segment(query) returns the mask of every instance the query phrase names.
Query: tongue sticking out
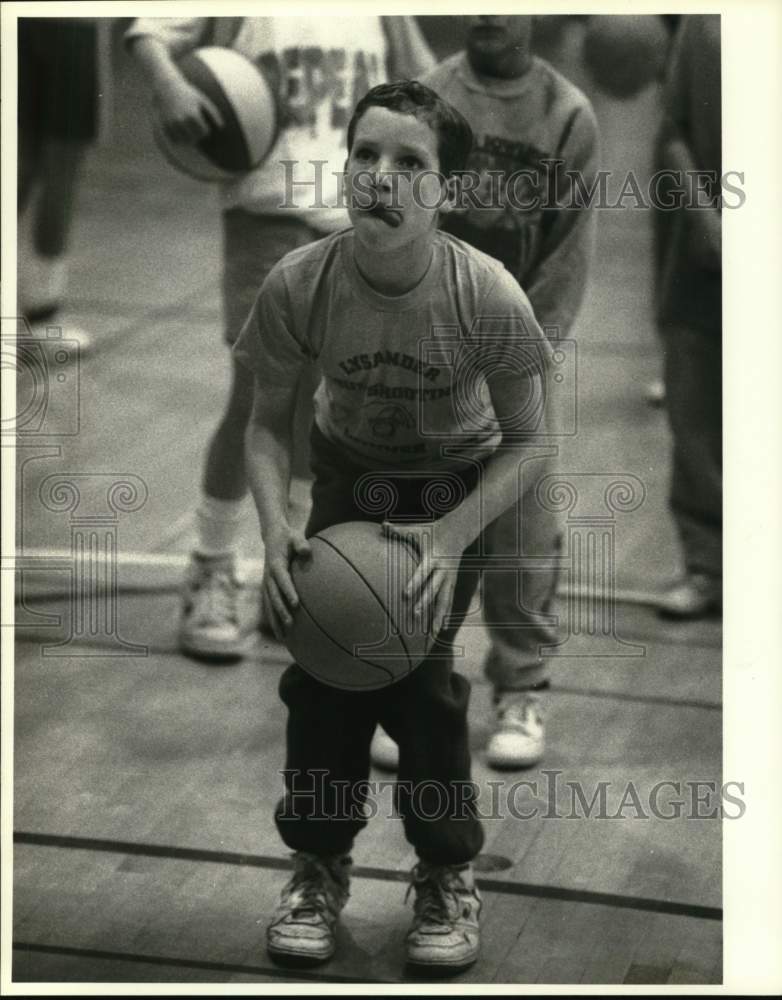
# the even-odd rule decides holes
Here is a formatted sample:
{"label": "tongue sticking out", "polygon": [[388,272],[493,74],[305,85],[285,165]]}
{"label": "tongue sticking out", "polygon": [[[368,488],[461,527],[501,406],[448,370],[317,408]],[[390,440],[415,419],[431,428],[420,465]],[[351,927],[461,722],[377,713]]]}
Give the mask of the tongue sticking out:
{"label": "tongue sticking out", "polygon": [[378,218],[391,227],[396,228],[401,224],[401,218],[397,212],[388,209],[383,206],[378,204],[369,210],[371,214]]}

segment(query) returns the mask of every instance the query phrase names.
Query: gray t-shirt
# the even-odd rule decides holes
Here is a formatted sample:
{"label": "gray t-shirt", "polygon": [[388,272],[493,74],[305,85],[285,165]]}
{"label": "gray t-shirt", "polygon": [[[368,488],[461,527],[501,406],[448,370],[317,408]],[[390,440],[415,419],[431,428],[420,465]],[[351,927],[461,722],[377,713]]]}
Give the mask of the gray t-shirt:
{"label": "gray t-shirt", "polygon": [[391,297],[379,294],[363,279],[354,260],[354,230],[347,229],[287,254],[269,273],[234,349],[238,359],[252,369],[260,383],[294,385],[308,361],[316,361],[322,376],[315,397],[315,423],[327,439],[343,448],[349,458],[367,468],[441,469],[456,464],[456,455],[483,459],[500,443],[500,432],[485,379],[493,373],[521,372],[526,387],[518,401],[522,425],[532,435],[537,428],[551,349],[536,320],[526,295],[499,262],[442,231],[435,234],[431,264],[421,282],[407,294]]}

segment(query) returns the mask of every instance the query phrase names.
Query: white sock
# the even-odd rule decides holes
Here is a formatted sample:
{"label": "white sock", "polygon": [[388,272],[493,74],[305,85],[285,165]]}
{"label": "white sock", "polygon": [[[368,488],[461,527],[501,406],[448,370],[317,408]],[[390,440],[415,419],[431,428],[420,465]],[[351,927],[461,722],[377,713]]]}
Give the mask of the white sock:
{"label": "white sock", "polygon": [[239,535],[248,505],[248,497],[237,500],[223,500],[206,495],[202,495],[196,518],[198,538],[197,549],[201,555],[211,556],[235,553]]}

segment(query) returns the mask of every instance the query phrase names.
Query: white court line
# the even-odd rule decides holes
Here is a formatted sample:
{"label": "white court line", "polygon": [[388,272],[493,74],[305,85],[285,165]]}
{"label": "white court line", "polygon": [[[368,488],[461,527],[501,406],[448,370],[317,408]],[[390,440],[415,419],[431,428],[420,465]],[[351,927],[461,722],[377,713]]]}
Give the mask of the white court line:
{"label": "white court line", "polygon": [[[114,557],[115,564],[120,567],[134,567],[171,568],[184,569],[189,565],[190,557],[187,553],[178,554],[135,552],[126,552],[118,551]],[[56,561],[69,561],[73,559],[73,552],[69,549],[28,548],[23,551],[17,551],[14,557],[2,561],[5,568],[13,568],[18,561],[24,568],[35,569],[33,563],[38,560],[43,564]],[[245,560],[240,558],[238,562],[241,567],[250,572],[258,571],[262,573],[264,563],[262,559]],[[100,565],[106,562],[106,558],[98,557],[97,561]]]}
{"label": "white court line", "polygon": [[[190,563],[189,553],[173,554],[149,552],[120,552],[115,555],[115,564],[119,568],[142,568],[185,571]],[[3,560],[3,569],[12,570],[18,560],[23,568],[35,571],[34,563],[39,560],[42,564],[40,572],[54,567],[44,565],[48,562],[68,562],[74,558],[70,549],[33,548],[17,553],[14,559]],[[615,602],[643,605],[657,605],[660,594],[650,591],[616,588],[613,595]],[[606,595],[602,592],[595,593],[584,586],[572,586],[561,583],[557,588],[557,597],[579,597],[603,600]],[[247,577],[261,577],[264,566],[264,559],[240,559],[238,563],[241,574]],[[106,560],[98,559],[99,564]]]}

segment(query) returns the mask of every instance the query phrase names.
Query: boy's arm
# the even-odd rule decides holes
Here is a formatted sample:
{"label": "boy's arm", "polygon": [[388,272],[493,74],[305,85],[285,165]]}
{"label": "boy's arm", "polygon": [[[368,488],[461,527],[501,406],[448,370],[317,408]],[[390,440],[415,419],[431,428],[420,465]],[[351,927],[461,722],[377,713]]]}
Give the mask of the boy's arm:
{"label": "boy's arm", "polygon": [[[257,507],[265,550],[263,598],[275,632],[279,638],[291,619],[290,610],[299,602],[288,570],[294,555],[306,555],[310,549],[300,532],[293,531],[289,522],[289,498],[292,428],[297,388],[309,356],[310,346],[298,338],[290,291],[282,265],[278,263],[267,276],[244,326],[233,348],[234,358],[255,373],[254,404],[245,442],[248,483]],[[295,276],[291,279],[300,296],[307,296]]]}
{"label": "boy's arm", "polygon": [[436,66],[436,60],[415,18],[411,16],[383,16],[381,20],[388,45],[387,72],[389,81],[408,79],[419,79]]}
{"label": "boy's arm", "polygon": [[177,66],[175,58],[196,47],[203,38],[209,19],[140,19],[135,21],[126,34],[125,43],[140,67],[151,88],[155,112],[164,130],[173,142],[196,143],[209,132],[210,117],[219,128],[223,123],[219,110],[200,92],[187,81]]}
{"label": "boy's arm", "polygon": [[[597,219],[595,211],[587,204],[582,207],[547,208],[543,214],[544,235],[538,259],[520,282],[528,296],[541,326],[557,328],[559,337],[568,335],[585,295],[589,269],[594,252]],[[564,161],[564,169],[580,177],[579,187],[574,187],[573,182],[563,178],[557,182],[554,194],[568,205],[572,202],[576,206],[584,199],[577,198],[579,189],[589,191],[595,182],[599,158],[599,142],[597,121],[590,104],[579,107],[571,119],[566,137],[555,157]]]}
{"label": "boy's arm", "polygon": [[253,411],[246,439],[246,461],[248,481],[258,512],[265,553],[263,594],[275,634],[282,640],[282,632],[291,622],[290,610],[296,607],[298,599],[290,574],[290,561],[296,556],[307,557],[311,549],[301,532],[293,530],[289,522],[289,498],[292,438],[292,429],[297,389],[295,384],[272,385],[265,380],[262,384],[256,377]]}
{"label": "boy's arm", "polygon": [[536,406],[526,407],[523,402],[531,397],[542,405],[544,381],[547,376],[545,371],[496,375],[487,379],[493,405],[502,433],[501,444],[486,462],[480,482],[459,505],[434,524],[416,524],[396,525],[386,521],[383,526],[386,534],[412,540],[421,555],[419,565],[406,587],[405,598],[412,602],[413,611],[425,621],[431,620],[433,634],[438,634],[444,624],[450,610],[456,586],[460,559],[465,550],[491,522],[520,499],[523,466],[524,484],[535,481],[537,468],[551,451],[538,449],[532,458],[531,444],[539,444],[537,437],[548,433],[544,419],[536,420],[533,433],[519,417],[520,411],[535,412]]}
{"label": "boy's arm", "polygon": [[[406,598],[412,601],[414,611],[426,619],[431,612],[434,634],[441,628],[450,608],[457,580],[459,559],[464,551],[493,520],[519,500],[521,490],[536,480],[542,464],[551,452],[541,439],[552,433],[544,409],[552,350],[535,318],[527,298],[507,271],[503,270],[483,304],[483,318],[478,317],[474,328],[479,352],[493,366],[484,374],[501,434],[501,443],[486,462],[480,483],[460,504],[434,524],[396,525],[386,522],[383,527],[387,534],[413,539],[421,554],[421,560],[406,589]],[[470,369],[470,381],[476,374]]]}

